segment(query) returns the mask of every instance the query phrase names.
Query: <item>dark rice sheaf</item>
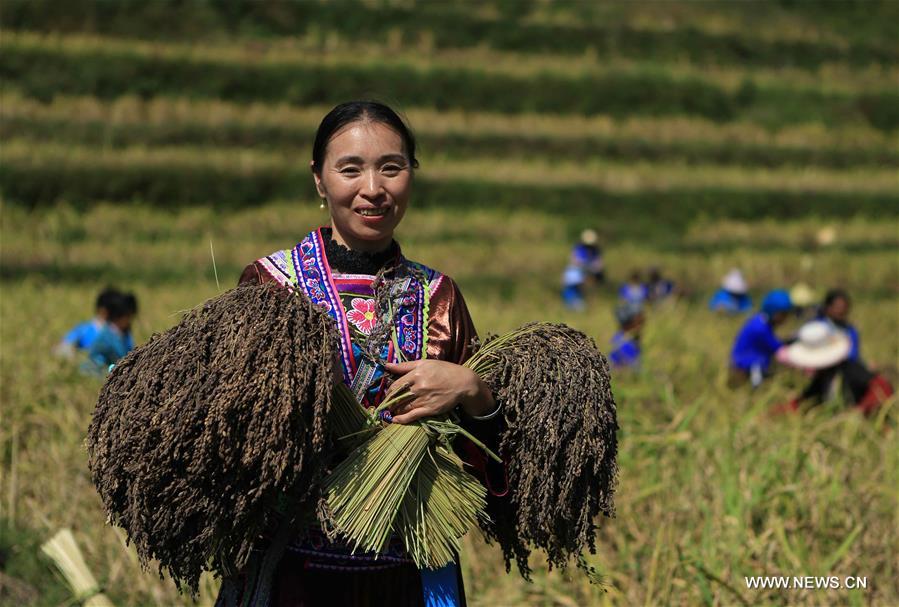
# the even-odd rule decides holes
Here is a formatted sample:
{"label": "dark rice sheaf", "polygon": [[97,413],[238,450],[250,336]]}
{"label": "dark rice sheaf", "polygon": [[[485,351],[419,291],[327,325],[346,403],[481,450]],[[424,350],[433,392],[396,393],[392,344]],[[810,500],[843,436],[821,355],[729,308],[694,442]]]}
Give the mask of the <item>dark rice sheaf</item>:
{"label": "dark rice sheaf", "polygon": [[196,592],[200,575],[207,568],[225,576],[244,567],[253,548],[260,546],[261,537],[278,524],[285,509],[293,516],[314,511],[329,449],[329,420],[337,339],[331,321],[305,298],[271,286],[241,286],[210,300],[187,314],[177,325],[134,350],[114,368],[101,392],[87,436],[90,471],[111,521],[126,530],[145,567],[152,558],[177,582]]}
{"label": "dark rice sheaf", "polygon": [[486,535],[501,545],[508,570],[513,559],[525,578],[529,579],[528,557],[533,549],[545,550],[549,567],[565,568],[573,557],[581,567],[585,550],[595,553],[596,515],[614,516],[613,496],[617,482],[617,417],[607,361],[589,337],[565,325],[541,324],[536,330],[522,334],[506,347],[499,349],[499,364],[484,378],[502,407],[506,427],[501,436],[500,451],[507,466],[510,494],[508,498],[490,497],[487,509],[493,521],[482,528]]}

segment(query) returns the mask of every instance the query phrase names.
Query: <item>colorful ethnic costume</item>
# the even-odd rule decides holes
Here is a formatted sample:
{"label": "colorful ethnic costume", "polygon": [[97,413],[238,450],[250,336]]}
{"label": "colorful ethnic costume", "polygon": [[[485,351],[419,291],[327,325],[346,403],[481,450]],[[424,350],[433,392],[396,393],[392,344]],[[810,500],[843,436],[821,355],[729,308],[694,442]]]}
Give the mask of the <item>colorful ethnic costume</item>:
{"label": "colorful ethnic costume", "polygon": [[[397,362],[427,357],[462,364],[471,354],[475,330],[460,291],[450,277],[404,258],[395,242],[387,251],[371,255],[350,251],[332,240],[330,227],[312,231],[296,247],[264,257],[244,269],[240,283],[276,283],[286,288],[298,289],[333,318],[339,333],[343,379],[365,406],[376,406],[384,397],[388,382],[379,359]],[[312,607],[320,605],[372,605],[447,607],[466,604],[457,562],[437,571],[419,571],[397,539],[384,554],[351,554],[348,546],[329,542],[317,528],[310,527],[291,539],[278,563],[268,563],[261,555],[239,576],[225,579],[216,606],[293,607]],[[400,278],[390,287],[397,289],[390,312],[393,338],[374,343],[377,351],[372,353],[372,337],[378,330],[379,310],[376,301],[376,273],[390,263]],[[495,449],[503,416],[486,421],[462,420],[468,430]],[[480,453],[457,441],[461,454],[478,468],[474,473],[483,479],[504,477],[502,469],[490,470],[484,459],[471,454]],[[488,482],[488,489],[498,485]]]}

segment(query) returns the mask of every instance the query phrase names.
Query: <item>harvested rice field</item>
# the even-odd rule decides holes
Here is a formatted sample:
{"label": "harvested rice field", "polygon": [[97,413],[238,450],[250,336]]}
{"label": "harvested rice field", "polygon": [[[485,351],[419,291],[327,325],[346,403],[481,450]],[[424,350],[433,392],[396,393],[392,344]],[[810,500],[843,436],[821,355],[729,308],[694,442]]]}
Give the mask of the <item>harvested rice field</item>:
{"label": "harvested rice field", "polygon": [[[60,529],[71,528],[91,571],[116,606],[194,605],[152,567],[145,571],[122,530],[106,525],[102,499],[92,483],[86,439],[102,383],[51,352],[66,330],[91,316],[95,295],[108,284],[136,293],[140,308],[132,333],[138,345],[177,325],[192,309],[233,287],[246,263],[292,245],[327,218],[315,195],[307,163],[317,122],[336,101],[372,94],[401,109],[420,139],[420,162],[408,212],[396,235],[406,256],[447,273],[458,283],[481,336],[501,334],[532,321],[570,324],[607,352],[614,332],[617,290],[633,270],[657,266],[680,287],[678,300],[647,309],[641,369],[611,374],[618,424],[618,479],[613,518],[600,517],[595,553],[585,558],[600,582],[576,568],[548,570],[541,552],[530,554],[531,583],[505,571],[502,551],[474,532],[465,537],[460,560],[471,607],[619,605],[899,605],[899,403],[895,396],[868,419],[834,402],[800,415],[771,418],[768,409],[793,397],[808,379],[784,368],[755,391],[728,388],[728,352],[744,318],[713,315],[707,300],[729,268],[740,267],[757,302],[767,290],[806,282],[820,298],[832,286],[849,290],[864,360],[899,382],[899,102],[894,85],[899,59],[891,24],[899,20],[895,2],[800,4],[782,2],[710,4],[682,3],[577,3],[495,0],[474,5],[424,2],[303,2],[280,7],[237,2],[244,12],[222,12],[214,4],[186,3],[168,13],[151,3],[134,13],[101,9],[106,3],[9,0],[0,11],[0,418],[0,605],[58,606],[75,599],[38,548]],[[608,282],[588,290],[585,312],[568,311],[560,297],[561,274],[580,232],[589,226],[599,232]],[[750,589],[748,576],[864,577],[867,588]],[[212,606],[220,582],[203,574],[196,605]],[[546,513],[526,512],[535,535]],[[588,504],[592,511],[607,510],[603,495]],[[787,337],[800,326],[792,319],[779,333]],[[582,517],[569,537],[581,541]]]}

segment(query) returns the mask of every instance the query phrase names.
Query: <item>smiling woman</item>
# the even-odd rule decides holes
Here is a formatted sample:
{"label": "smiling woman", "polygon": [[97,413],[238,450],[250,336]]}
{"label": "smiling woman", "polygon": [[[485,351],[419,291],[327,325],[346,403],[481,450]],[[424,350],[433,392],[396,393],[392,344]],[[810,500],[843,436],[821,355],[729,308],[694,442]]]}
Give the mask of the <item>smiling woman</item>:
{"label": "smiling woman", "polygon": [[[339,330],[342,379],[366,407],[375,407],[396,390],[408,388],[415,397],[391,408],[392,422],[405,424],[458,409],[467,430],[495,450],[503,422],[490,390],[473,371],[461,365],[470,357],[476,333],[460,290],[450,278],[422,264],[405,259],[393,236],[409,205],[416,163],[414,135],[391,108],[375,102],[359,101],[340,104],[324,117],[315,137],[311,167],[317,191],[329,209],[331,225],[313,230],[292,248],[270,254],[245,267],[240,283],[274,283],[303,293],[330,316]],[[320,529],[311,527],[285,538],[273,538],[271,545],[288,544],[283,556],[273,557],[262,549],[244,573],[224,580],[217,604],[292,607],[328,605],[454,606],[466,604],[458,562],[438,570],[418,570],[398,539],[382,554],[353,554],[349,546],[326,538]],[[501,465],[479,461],[481,479],[504,477]],[[466,452],[465,439],[459,439],[457,449]]]}
{"label": "smiling woman", "polygon": [[411,191],[413,171],[417,166],[414,137],[399,117],[385,105],[370,102],[352,102],[338,106],[324,118],[316,136],[311,164],[317,192],[329,206],[335,241],[356,251],[374,252],[386,249],[391,244],[393,232],[404,216]]}

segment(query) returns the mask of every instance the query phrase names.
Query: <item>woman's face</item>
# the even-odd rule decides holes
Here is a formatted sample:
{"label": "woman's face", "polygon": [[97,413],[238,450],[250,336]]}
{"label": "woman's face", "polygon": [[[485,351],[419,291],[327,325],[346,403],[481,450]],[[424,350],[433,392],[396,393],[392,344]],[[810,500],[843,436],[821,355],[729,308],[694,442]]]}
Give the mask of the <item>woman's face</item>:
{"label": "woman's face", "polygon": [[825,316],[834,321],[840,323],[844,323],[848,321],[850,309],[850,304],[848,300],[842,297],[836,297],[825,310]]}
{"label": "woman's face", "polygon": [[352,249],[364,251],[379,251],[389,246],[395,229],[403,217],[408,203],[412,180],[412,170],[400,135],[390,127],[381,123],[368,121],[356,121],[345,126],[334,134],[328,143],[320,174],[313,172],[318,193],[327,200],[336,241]]}

